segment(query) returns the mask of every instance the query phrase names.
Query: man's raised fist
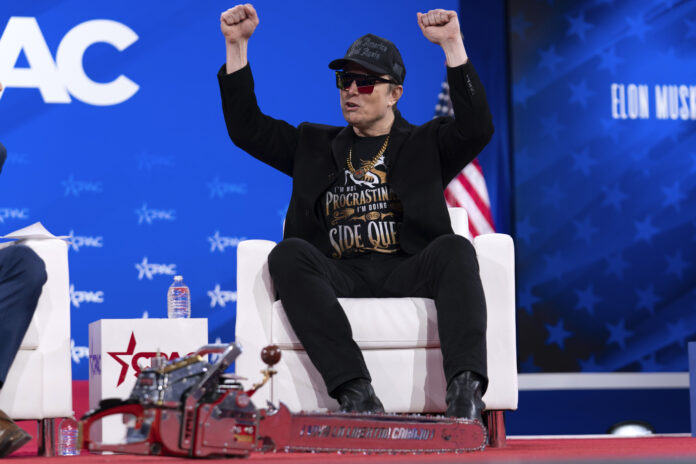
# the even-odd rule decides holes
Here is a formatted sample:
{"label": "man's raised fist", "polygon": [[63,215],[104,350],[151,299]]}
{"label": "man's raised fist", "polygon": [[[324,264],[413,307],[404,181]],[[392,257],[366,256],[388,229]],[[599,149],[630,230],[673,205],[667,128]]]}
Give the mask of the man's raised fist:
{"label": "man's raised fist", "polygon": [[244,40],[248,40],[259,23],[259,19],[255,9],[251,4],[242,4],[229,9],[221,14],[221,30],[227,42],[232,43],[238,42]]}
{"label": "man's raised fist", "polygon": [[418,23],[425,37],[433,43],[442,45],[445,42],[451,40],[457,40],[461,41],[461,36],[460,27],[456,11],[449,11],[440,9],[436,9],[425,13],[417,13]]}

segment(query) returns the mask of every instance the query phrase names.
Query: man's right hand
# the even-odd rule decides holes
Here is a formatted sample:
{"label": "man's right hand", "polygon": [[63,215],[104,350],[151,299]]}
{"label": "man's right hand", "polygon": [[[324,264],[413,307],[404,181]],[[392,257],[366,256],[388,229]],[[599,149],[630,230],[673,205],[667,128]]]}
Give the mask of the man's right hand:
{"label": "man's right hand", "polygon": [[233,44],[242,41],[247,41],[251,36],[259,23],[259,19],[255,9],[251,4],[242,4],[229,9],[221,14],[221,30],[227,43]]}

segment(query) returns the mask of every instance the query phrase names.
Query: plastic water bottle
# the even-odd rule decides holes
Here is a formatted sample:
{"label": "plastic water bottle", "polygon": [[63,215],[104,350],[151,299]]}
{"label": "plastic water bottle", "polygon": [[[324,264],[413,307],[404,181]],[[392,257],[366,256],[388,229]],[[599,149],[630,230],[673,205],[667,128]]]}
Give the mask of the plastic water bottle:
{"label": "plastic water bottle", "polygon": [[168,318],[189,318],[191,313],[191,306],[190,291],[184,282],[182,276],[179,275],[174,277],[174,281],[169,288],[167,296]]}
{"label": "plastic water bottle", "polygon": [[67,417],[62,420],[59,425],[59,447],[58,452],[60,456],[70,456],[79,455],[80,451],[77,447],[79,426],[78,422],[73,415],[72,417]]}

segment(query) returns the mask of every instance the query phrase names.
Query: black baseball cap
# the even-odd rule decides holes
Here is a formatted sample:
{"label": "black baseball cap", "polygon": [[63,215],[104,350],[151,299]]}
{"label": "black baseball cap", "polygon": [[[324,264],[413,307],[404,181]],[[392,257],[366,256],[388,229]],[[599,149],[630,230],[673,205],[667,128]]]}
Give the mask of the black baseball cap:
{"label": "black baseball cap", "polygon": [[335,70],[344,69],[348,62],[352,62],[362,66],[367,70],[381,74],[386,74],[393,78],[397,84],[403,84],[406,72],[400,53],[394,44],[390,41],[372,34],[367,34],[356,40],[350,47],[343,58],[334,60],[329,63],[329,68]]}

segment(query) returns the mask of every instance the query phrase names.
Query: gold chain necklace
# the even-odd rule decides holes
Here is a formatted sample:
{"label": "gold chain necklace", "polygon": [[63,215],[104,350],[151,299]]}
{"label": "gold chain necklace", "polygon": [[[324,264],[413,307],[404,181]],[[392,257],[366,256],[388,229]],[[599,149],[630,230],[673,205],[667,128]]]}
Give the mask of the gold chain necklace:
{"label": "gold chain necklace", "polygon": [[372,160],[368,161],[362,161],[360,169],[355,170],[352,164],[352,144],[347,157],[347,166],[349,170],[353,176],[360,180],[366,175],[369,170],[373,168],[385,152],[387,148],[389,140],[389,136],[388,134],[382,146],[378,152]]}

